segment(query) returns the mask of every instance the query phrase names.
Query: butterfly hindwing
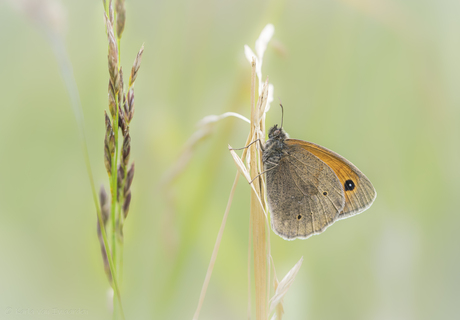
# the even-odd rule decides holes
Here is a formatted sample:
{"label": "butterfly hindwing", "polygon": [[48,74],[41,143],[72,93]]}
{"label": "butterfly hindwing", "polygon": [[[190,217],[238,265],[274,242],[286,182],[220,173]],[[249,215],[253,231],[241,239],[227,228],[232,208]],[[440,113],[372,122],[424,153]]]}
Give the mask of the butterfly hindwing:
{"label": "butterfly hindwing", "polygon": [[357,214],[365,210],[371,206],[376,197],[376,192],[372,184],[366,176],[355,166],[348,160],[334,152],[328,149],[310,142],[294,139],[286,139],[285,141],[286,145],[293,147],[295,146],[300,147],[318,158],[334,171],[343,189],[345,197],[345,204],[343,209],[338,218],[341,219]]}
{"label": "butterfly hindwing", "polygon": [[345,204],[345,197],[339,179],[332,169],[317,157],[311,153],[298,146],[292,145],[286,149],[277,166],[271,170],[267,171],[266,175],[268,190],[268,202],[270,207],[272,227],[276,233],[286,239],[305,238],[322,232],[337,219]]}

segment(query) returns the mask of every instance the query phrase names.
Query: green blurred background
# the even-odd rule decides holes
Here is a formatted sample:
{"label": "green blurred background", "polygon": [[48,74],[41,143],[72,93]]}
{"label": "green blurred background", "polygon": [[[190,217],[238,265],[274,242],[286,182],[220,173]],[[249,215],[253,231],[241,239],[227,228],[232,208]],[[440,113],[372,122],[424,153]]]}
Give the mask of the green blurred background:
{"label": "green blurred background", "polygon": [[[252,46],[267,22],[275,24],[275,35],[264,56],[263,75],[268,75],[285,107],[284,126],[291,136],[323,145],[350,159],[370,178],[379,194],[373,206],[361,215],[339,222],[324,233],[304,241],[285,241],[271,232],[272,253],[280,280],[303,255],[304,262],[284,301],[285,319],[460,319],[460,266],[458,194],[460,151],[460,30],[460,3],[451,1],[323,0],[311,1],[126,1],[127,20],[121,48],[122,64],[127,71],[143,42],[146,46],[136,86],[136,113],[131,127],[132,157],[136,164],[131,209],[125,227],[125,259],[122,292],[127,319],[192,319],[236,170],[226,145],[244,146],[249,126],[231,117],[218,123],[209,137],[197,145],[187,167],[168,188],[160,186],[160,180],[178,158],[201,117],[233,110],[249,117],[250,67],[243,54],[243,44]],[[49,319],[40,310],[84,309],[85,315],[57,315],[56,319],[111,319],[107,306],[108,284],[104,273],[96,231],[96,217],[75,120],[55,56],[41,26],[30,19],[40,10],[17,11],[12,0],[0,3],[0,88],[1,92],[0,143],[0,319]],[[107,46],[101,1],[68,1],[52,2],[52,13],[62,31],[82,101],[91,163],[97,185],[109,186],[103,161],[104,111],[107,107]],[[249,185],[240,180],[200,319],[245,319],[247,310],[247,259],[249,212]],[[267,116],[267,127],[279,122],[281,113],[275,102]]]}

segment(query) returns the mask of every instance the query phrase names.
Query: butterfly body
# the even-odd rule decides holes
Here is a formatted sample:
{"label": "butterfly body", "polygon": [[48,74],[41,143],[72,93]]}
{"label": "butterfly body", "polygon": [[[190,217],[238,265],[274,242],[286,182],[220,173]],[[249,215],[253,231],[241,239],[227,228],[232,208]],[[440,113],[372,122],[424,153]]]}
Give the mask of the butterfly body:
{"label": "butterfly body", "polygon": [[263,154],[264,169],[266,173],[267,197],[271,215],[272,230],[285,239],[305,238],[322,232],[337,220],[357,214],[369,208],[376,196],[376,192],[369,180],[352,163],[332,151],[318,145],[301,140],[289,139],[284,130],[275,126],[270,129],[269,138],[265,144]]}

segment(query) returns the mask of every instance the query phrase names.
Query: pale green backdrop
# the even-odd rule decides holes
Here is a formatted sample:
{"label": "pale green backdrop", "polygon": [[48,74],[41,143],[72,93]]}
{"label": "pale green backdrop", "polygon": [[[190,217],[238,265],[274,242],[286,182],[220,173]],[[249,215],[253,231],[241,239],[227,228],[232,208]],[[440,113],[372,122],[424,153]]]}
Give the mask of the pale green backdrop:
{"label": "pale green backdrop", "polygon": [[[146,48],[136,84],[136,113],[131,127],[132,145],[131,152],[136,164],[131,210],[125,226],[125,260],[122,293],[127,319],[192,319],[236,170],[226,146],[243,147],[249,125],[233,118],[218,123],[212,135],[197,145],[188,166],[168,188],[158,185],[163,175],[178,158],[201,117],[233,110],[249,117],[250,67],[243,54],[243,44],[252,46],[265,24],[274,23],[275,35],[266,52],[263,69],[285,106],[284,127],[292,137],[321,144],[348,158],[368,176],[379,194],[371,209],[354,218],[338,222],[321,235],[302,241],[288,242],[271,233],[272,253],[280,279],[303,256],[305,261],[285,300],[285,319],[454,319],[460,317],[459,191],[460,167],[460,3],[449,1],[345,0],[273,1],[126,1],[127,20],[122,42],[122,64],[127,71],[143,42]],[[107,309],[107,284],[96,234],[96,217],[74,117],[54,53],[43,31],[23,12],[15,10],[9,1],[0,3],[0,319],[50,319],[41,310],[86,309],[83,315],[55,315],[54,319],[111,319]],[[82,101],[92,167],[97,185],[108,184],[103,159],[104,111],[107,107],[107,46],[101,1],[65,1],[58,2],[64,11],[56,10]],[[247,319],[247,253],[249,214],[249,185],[240,180],[200,319]],[[267,118],[267,126],[280,122],[280,109],[273,103]]]}

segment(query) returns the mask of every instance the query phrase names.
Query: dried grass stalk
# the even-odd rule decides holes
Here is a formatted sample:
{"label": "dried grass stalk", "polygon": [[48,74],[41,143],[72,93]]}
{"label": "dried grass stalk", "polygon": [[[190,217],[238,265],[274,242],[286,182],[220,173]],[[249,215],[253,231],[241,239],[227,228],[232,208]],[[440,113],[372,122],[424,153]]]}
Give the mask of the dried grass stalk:
{"label": "dried grass stalk", "polygon": [[[238,170],[229,200],[215,245],[204,283],[201,292],[197,308],[195,313],[193,319],[197,320],[201,309],[217,255],[231,202],[233,198],[233,193],[240,174],[242,174],[250,184],[251,188],[250,227],[252,230],[252,237],[254,240],[254,267],[256,287],[256,313],[257,319],[268,319],[268,308],[270,268],[267,269],[270,254],[268,230],[269,230],[268,219],[266,211],[265,193],[266,195],[264,176],[259,174],[263,167],[261,151],[257,148],[258,144],[252,143],[250,149],[245,148],[240,159],[229,145],[229,148]],[[255,100],[256,68],[256,60],[252,59],[251,104],[251,129],[246,144],[247,145],[251,142],[263,142],[265,138],[265,126],[264,122],[265,118],[264,114],[269,95],[269,88],[268,79],[259,89],[261,93],[256,106]],[[203,119],[203,124],[208,124],[219,120],[229,115],[229,113],[221,116],[209,116]],[[249,151],[249,172],[244,165],[244,160]],[[265,49],[265,47],[260,54],[260,62]],[[250,302],[251,291],[249,287],[248,293]],[[250,287],[250,273],[248,268],[249,285]],[[169,177],[166,181],[170,182],[173,178]],[[250,307],[248,310],[248,318],[250,318]],[[185,165],[180,165],[181,170]],[[238,118],[244,118],[240,114]],[[175,173],[180,170],[174,170]],[[252,181],[251,176],[255,178]]]}
{"label": "dried grass stalk", "polygon": [[198,320],[199,315],[201,308],[203,304],[206,293],[210,280],[217,256],[223,234],[230,209],[233,199],[234,194],[239,178],[239,173],[237,173],[231,190],[227,205],[218,235],[216,240],[211,258],[205,278],[200,294],[198,305],[193,317],[193,320]]}
{"label": "dried grass stalk", "polygon": [[[206,293],[210,280],[219,249],[221,241],[225,227],[228,215],[232,203],[235,190],[239,180],[240,174],[243,174],[247,181],[250,181],[250,177],[248,172],[244,165],[243,161],[247,154],[248,150],[246,148],[243,152],[242,159],[240,159],[232,149],[230,145],[229,147],[230,150],[238,169],[230,194],[227,205],[218,235],[215,244],[211,258],[202,288],[200,295],[199,301],[194,315],[193,320],[198,320],[199,315]],[[249,135],[246,142],[246,146],[251,141],[253,137]]]}
{"label": "dried grass stalk", "polygon": [[[267,319],[268,315],[269,282],[270,276],[269,270],[267,273],[268,259],[270,255],[270,248],[269,235],[265,234],[269,230],[268,217],[266,210],[264,176],[259,174],[263,166],[261,152],[257,147],[264,139],[265,133],[259,128],[264,128],[263,122],[264,118],[263,114],[267,104],[268,90],[268,78],[263,87],[262,92],[258,100],[257,105],[254,104],[251,115],[251,131],[248,138],[247,145],[252,141],[249,148],[245,148],[242,159],[248,150],[250,155],[249,164],[249,172],[244,165],[243,160],[239,158],[230,146],[229,147],[232,156],[239,171],[246,179],[250,184],[252,190],[251,195],[251,206],[250,225],[252,230],[252,234],[254,253],[254,272],[256,288],[256,319]],[[255,64],[253,64],[253,88],[255,88]],[[250,314],[250,289],[249,287],[248,304],[248,317]],[[255,90],[253,90],[252,102],[255,100]],[[248,277],[250,284],[250,275]]]}

